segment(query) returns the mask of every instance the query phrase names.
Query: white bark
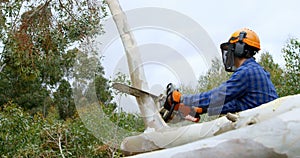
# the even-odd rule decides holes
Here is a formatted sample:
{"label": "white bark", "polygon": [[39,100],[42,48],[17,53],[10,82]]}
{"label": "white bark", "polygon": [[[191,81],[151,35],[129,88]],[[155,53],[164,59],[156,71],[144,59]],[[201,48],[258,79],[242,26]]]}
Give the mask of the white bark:
{"label": "white bark", "polygon": [[[145,76],[142,64],[142,60],[135,40],[134,35],[130,32],[130,28],[127,22],[126,16],[119,4],[118,0],[107,0],[108,5],[112,14],[114,20],[120,35],[125,51],[129,68],[130,76],[132,82],[132,86],[141,89],[147,90],[148,88],[147,82]],[[137,102],[143,118],[146,128],[151,129],[157,130],[168,126],[163,120],[158,112],[157,106],[155,106],[153,99],[149,96],[145,95],[141,97],[136,97]]]}
{"label": "white bark", "polygon": [[223,117],[213,121],[202,124],[196,124],[178,128],[171,128],[167,130],[142,134],[138,136],[130,137],[125,140],[121,146],[123,150],[136,153],[160,149],[165,149],[160,151],[134,156],[138,157],[198,157],[201,155],[205,155],[205,157],[275,157],[291,157],[300,156],[300,137],[299,133],[300,129],[300,95],[295,95],[281,98],[250,110],[244,111],[239,113],[236,122],[232,122]]}

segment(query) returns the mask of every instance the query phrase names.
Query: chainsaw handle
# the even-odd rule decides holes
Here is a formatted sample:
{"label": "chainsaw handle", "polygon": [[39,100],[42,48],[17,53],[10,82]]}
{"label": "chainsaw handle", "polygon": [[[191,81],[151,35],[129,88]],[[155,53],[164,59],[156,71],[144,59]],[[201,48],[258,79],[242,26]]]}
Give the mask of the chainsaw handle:
{"label": "chainsaw handle", "polygon": [[163,120],[166,122],[168,122],[171,117],[172,114],[175,108],[175,104],[173,103],[168,111],[166,115],[163,116]]}
{"label": "chainsaw handle", "polygon": [[164,104],[164,109],[168,110],[167,111],[166,113],[162,114],[162,116],[165,122],[167,122],[171,119],[172,115],[173,112],[178,110],[181,97],[181,94],[175,87],[172,83],[169,83],[166,88],[166,96],[167,94],[166,100]]}
{"label": "chainsaw handle", "polygon": [[175,89],[173,84],[171,83],[169,83],[166,88],[167,89],[166,94],[169,95],[173,92],[172,91],[176,90]]}

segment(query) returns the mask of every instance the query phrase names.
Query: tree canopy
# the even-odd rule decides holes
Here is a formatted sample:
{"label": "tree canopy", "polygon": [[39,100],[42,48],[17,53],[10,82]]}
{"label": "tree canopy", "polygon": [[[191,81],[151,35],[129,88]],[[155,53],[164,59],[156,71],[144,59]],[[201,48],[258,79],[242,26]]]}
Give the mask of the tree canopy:
{"label": "tree canopy", "polygon": [[103,33],[103,29],[101,21],[107,14],[105,9],[106,5],[104,1],[86,1],[82,0],[76,1],[50,0],[37,1],[13,0],[11,1],[3,1],[0,3],[1,11],[0,27],[1,31],[0,41],[3,46],[0,53],[0,64],[1,68],[0,79],[0,105],[12,101],[27,109],[37,109],[35,111],[44,106],[44,100],[53,95],[53,91],[58,90],[55,94],[55,102],[59,107],[66,106],[66,101],[58,100],[72,97],[69,83],[65,81],[72,76],[73,65],[79,52],[77,48],[81,43],[87,39]]}

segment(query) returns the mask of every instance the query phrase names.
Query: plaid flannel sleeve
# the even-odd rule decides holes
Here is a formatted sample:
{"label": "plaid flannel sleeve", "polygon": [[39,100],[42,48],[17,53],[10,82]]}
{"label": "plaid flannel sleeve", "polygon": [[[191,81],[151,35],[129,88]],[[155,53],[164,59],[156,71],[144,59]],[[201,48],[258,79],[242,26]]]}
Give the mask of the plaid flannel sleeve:
{"label": "plaid flannel sleeve", "polygon": [[244,71],[236,71],[231,77],[230,79],[222,84],[218,87],[209,91],[197,94],[187,95],[183,95],[183,102],[185,105],[192,106],[207,108],[218,108],[223,105],[226,105],[226,103],[238,97],[243,95],[246,91],[248,83],[247,80],[247,76],[246,78],[247,73]]}

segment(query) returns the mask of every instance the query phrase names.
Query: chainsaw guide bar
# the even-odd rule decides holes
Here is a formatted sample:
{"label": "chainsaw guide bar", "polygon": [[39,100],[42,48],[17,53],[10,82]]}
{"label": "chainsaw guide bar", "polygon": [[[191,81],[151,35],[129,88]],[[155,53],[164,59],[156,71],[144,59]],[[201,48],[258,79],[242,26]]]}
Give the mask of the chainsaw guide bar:
{"label": "chainsaw guide bar", "polygon": [[124,84],[120,83],[113,83],[112,87],[120,91],[120,92],[128,94],[136,97],[140,97],[144,95],[147,95],[151,97],[156,101],[160,99],[161,97],[158,96],[153,94],[137,88]]}

